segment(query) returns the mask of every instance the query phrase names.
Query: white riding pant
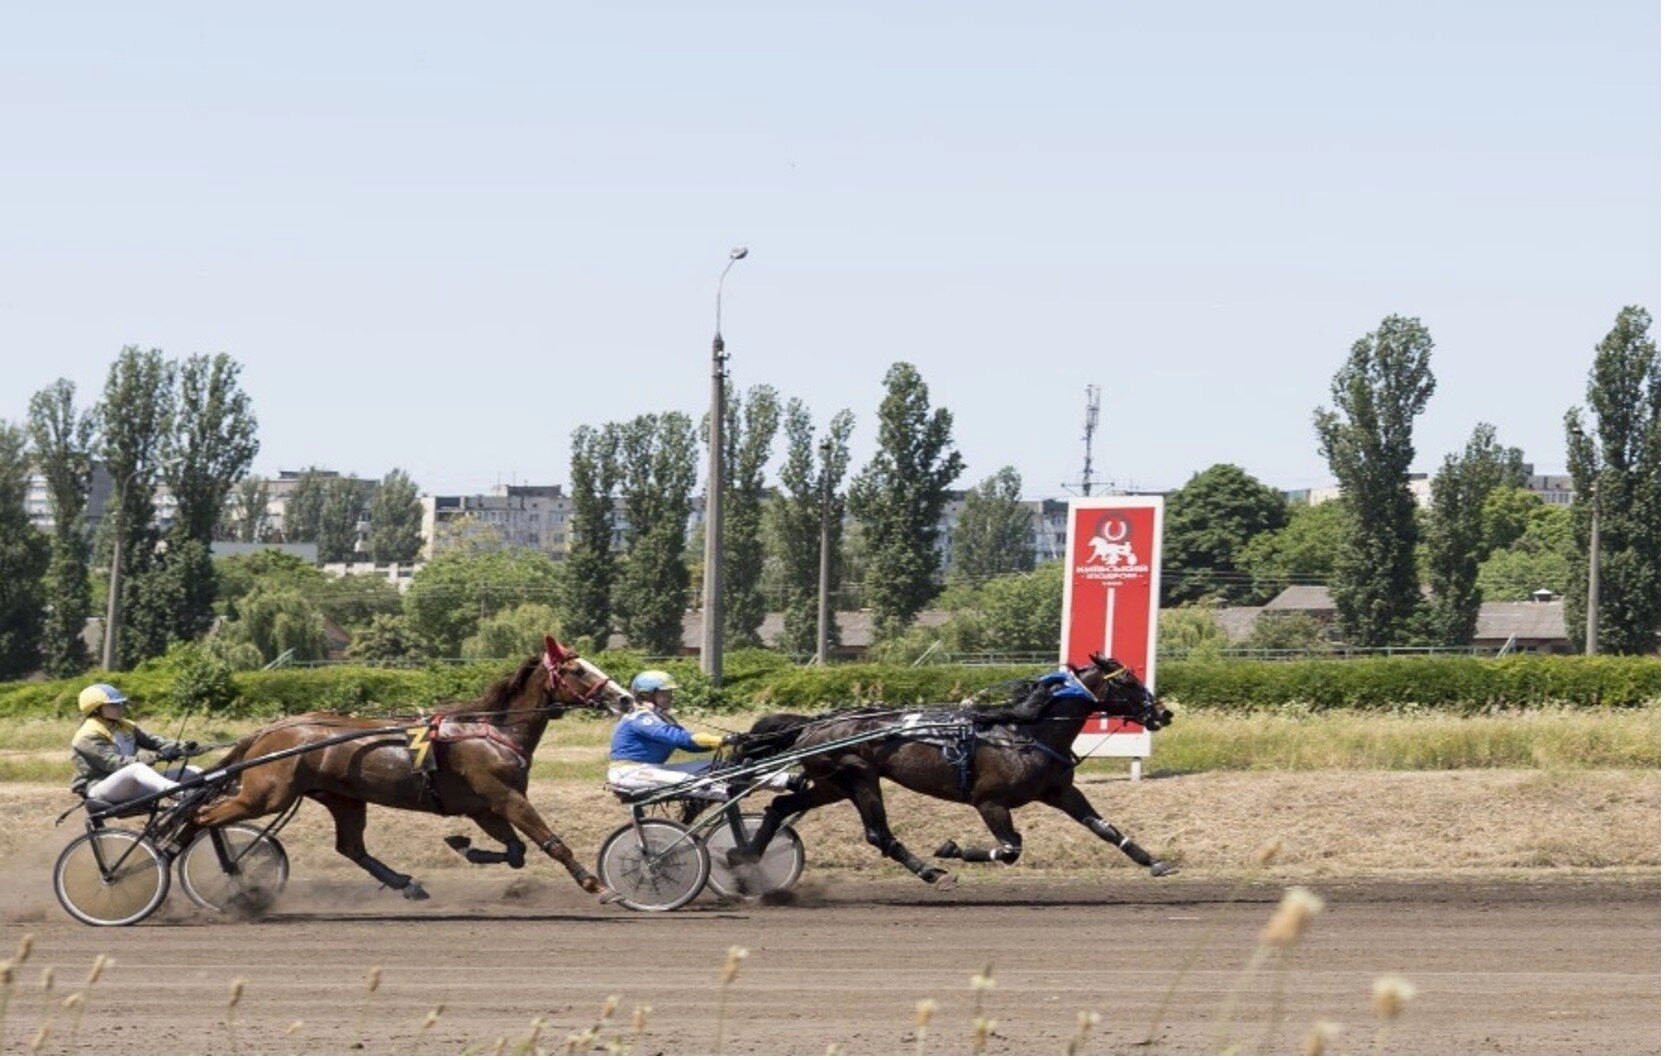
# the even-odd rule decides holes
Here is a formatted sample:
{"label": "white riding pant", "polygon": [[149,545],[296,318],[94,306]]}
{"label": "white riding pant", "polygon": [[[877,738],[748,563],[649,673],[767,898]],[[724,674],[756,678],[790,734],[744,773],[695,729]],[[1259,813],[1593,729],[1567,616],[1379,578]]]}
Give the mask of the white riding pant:
{"label": "white riding pant", "polygon": [[171,767],[164,774],[144,763],[132,762],[87,788],[87,797],[115,804],[168,791],[184,780],[201,775],[201,769],[184,765]]}
{"label": "white riding pant", "polygon": [[[710,761],[697,760],[670,764],[657,765],[642,763],[616,763],[609,766],[608,783],[613,790],[623,792],[640,792],[671,784],[681,783],[710,769]],[[725,801],[729,796],[722,783],[713,783],[692,790],[689,794],[694,797]],[[770,790],[788,791],[791,774],[784,769],[762,779],[761,786]]]}

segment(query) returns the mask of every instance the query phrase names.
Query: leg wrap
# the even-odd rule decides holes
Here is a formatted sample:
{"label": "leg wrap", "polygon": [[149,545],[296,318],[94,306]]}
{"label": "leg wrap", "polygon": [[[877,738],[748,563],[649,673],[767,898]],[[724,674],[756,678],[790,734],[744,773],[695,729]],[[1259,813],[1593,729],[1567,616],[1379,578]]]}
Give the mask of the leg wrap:
{"label": "leg wrap", "polygon": [[1083,822],[1094,834],[1119,848],[1138,864],[1149,867],[1155,861],[1149,854],[1107,822],[1097,818],[1087,818]]}
{"label": "leg wrap", "polygon": [[539,849],[553,857],[564,862],[570,859],[572,853],[562,842],[558,836],[552,835],[547,839],[539,844]]}
{"label": "leg wrap", "polygon": [[366,854],[353,859],[357,864],[385,886],[396,889],[403,890],[411,884],[411,877],[394,871],[370,855]]}

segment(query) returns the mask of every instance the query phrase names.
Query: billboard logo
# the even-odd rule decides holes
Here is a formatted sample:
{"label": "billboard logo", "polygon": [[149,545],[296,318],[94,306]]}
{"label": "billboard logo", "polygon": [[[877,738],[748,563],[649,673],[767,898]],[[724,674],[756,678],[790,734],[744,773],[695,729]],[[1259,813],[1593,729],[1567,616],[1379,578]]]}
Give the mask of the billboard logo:
{"label": "billboard logo", "polygon": [[1100,522],[1094,535],[1089,538],[1087,544],[1090,551],[1084,565],[1111,567],[1135,567],[1139,565],[1139,560],[1129,539],[1130,529],[1129,522],[1118,514],[1110,514]]}

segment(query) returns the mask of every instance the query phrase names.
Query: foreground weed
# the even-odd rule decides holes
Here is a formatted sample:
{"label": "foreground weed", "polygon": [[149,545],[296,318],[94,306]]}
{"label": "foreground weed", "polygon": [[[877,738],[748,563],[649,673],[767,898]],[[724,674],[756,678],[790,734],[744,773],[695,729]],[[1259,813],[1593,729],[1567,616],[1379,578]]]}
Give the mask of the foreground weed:
{"label": "foreground weed", "polygon": [[228,1042],[230,1046],[230,1052],[234,1054],[241,1053],[237,1038],[236,1019],[236,1010],[242,998],[244,990],[247,984],[245,979],[240,977],[232,980],[230,984],[226,1015],[226,1023]]}
{"label": "foreground weed", "polygon": [[742,962],[748,955],[748,950],[738,946],[731,946],[721,972],[718,994],[714,1053],[722,1055],[728,988],[737,976]]}
{"label": "foreground weed", "polygon": [[92,988],[101,978],[104,972],[115,963],[104,954],[98,954],[89,970],[83,990],[72,994],[65,998],[61,1007],[72,1012],[72,1019],[66,1047],[70,1052],[74,1052],[78,1031]]}
{"label": "foreground weed", "polygon": [[1085,1047],[1086,1041],[1091,1032],[1101,1021],[1101,1015],[1095,1011],[1081,1010],[1078,1014],[1076,1035],[1071,1039],[1066,1048],[1066,1055],[1079,1055]]}
{"label": "foreground weed", "polygon": [[995,981],[992,975],[992,963],[986,964],[981,972],[972,976],[971,983],[973,994],[972,1037],[972,1056],[985,1054],[988,1038],[996,1026],[996,1021],[985,1016],[983,1012],[985,994],[994,988]]}
{"label": "foreground weed", "polygon": [[52,1027],[50,1020],[43,1022],[27,1046],[27,1052],[31,1055],[38,1054],[50,1035]]}
{"label": "foreground weed", "polygon": [[609,995],[604,1002],[598,1019],[587,1029],[570,1034],[566,1040],[567,1053],[571,1055],[588,1054],[600,1040],[604,1029],[616,1011],[621,999],[618,995]]}
{"label": "foreground weed", "polygon": [[[1280,957],[1300,940],[1311,921],[1325,907],[1322,899],[1303,887],[1290,887],[1262,932],[1258,946],[1225,999],[1218,1021],[1221,1029],[1216,1053],[1236,1052],[1236,1045],[1231,1034],[1231,1022],[1241,992],[1270,956],[1275,954]],[[1281,1006],[1281,1000],[1274,999],[1274,1012]]]}
{"label": "foreground weed", "polygon": [[367,973],[365,997],[357,1016],[351,1049],[360,1050],[365,1049],[364,1036],[364,1026],[368,1011],[381,982],[382,970],[380,966],[372,966]]}
{"label": "foreground weed", "polygon": [[[1181,983],[1209,944],[1215,940],[1223,929],[1223,924],[1217,921],[1209,931],[1199,933],[1181,961],[1178,970],[1169,984],[1154,1013],[1144,1038],[1133,1044],[1143,1047],[1154,1045],[1163,1019]],[[1247,870],[1220,904],[1228,907],[1253,883],[1259,878],[1263,870],[1273,863],[1282,850],[1282,841],[1274,838],[1257,849],[1251,858]]]}
{"label": "foreground weed", "polygon": [[1330,1022],[1320,1021],[1314,1024],[1303,1040],[1302,1055],[1313,1056],[1327,1054],[1330,1045],[1344,1029],[1342,1025]]}
{"label": "foreground weed", "polygon": [[1402,1014],[1405,1006],[1416,994],[1416,987],[1399,976],[1389,975],[1380,977],[1373,983],[1372,994],[1373,1009],[1378,1019],[1378,1028],[1372,1051],[1378,1054],[1384,1052],[1392,1023]]}
{"label": "foreground weed", "polygon": [[639,1004],[633,1009],[629,1037],[625,1038],[621,1033],[615,1032],[613,1039],[606,1045],[606,1052],[610,1055],[622,1055],[632,1051],[633,1043],[639,1040],[645,1030],[647,1019],[652,1011],[652,1006]]}
{"label": "foreground weed", "polygon": [[915,1033],[916,1055],[923,1055],[925,1041],[930,1023],[937,1010],[937,1003],[931,999],[924,999],[916,1003],[916,1026]]}

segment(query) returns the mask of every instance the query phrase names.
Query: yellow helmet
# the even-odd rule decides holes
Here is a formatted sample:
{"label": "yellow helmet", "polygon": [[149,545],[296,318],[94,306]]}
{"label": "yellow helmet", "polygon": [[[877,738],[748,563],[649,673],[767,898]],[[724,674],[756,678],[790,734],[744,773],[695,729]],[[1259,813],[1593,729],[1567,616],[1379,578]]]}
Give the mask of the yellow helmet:
{"label": "yellow helmet", "polygon": [[129,701],[120,691],[110,684],[98,683],[83,689],[79,696],[79,710],[84,715],[91,715],[107,704],[125,704]]}

